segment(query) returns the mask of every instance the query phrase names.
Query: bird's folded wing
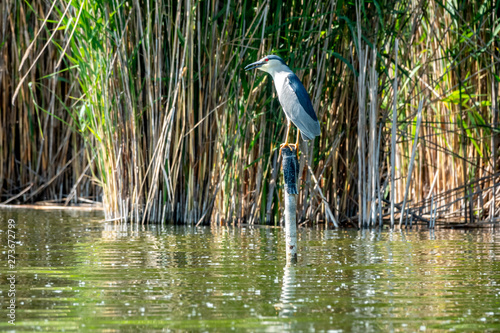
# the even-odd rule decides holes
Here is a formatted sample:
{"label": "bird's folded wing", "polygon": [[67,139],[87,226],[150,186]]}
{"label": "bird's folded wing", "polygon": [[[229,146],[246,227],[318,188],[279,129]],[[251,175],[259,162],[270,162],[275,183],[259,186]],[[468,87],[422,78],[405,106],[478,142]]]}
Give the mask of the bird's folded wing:
{"label": "bird's folded wing", "polygon": [[320,135],[320,126],[311,102],[309,95],[303,85],[295,74],[290,74],[286,79],[279,95],[279,99],[285,113],[292,123],[300,129],[305,140],[310,140]]}

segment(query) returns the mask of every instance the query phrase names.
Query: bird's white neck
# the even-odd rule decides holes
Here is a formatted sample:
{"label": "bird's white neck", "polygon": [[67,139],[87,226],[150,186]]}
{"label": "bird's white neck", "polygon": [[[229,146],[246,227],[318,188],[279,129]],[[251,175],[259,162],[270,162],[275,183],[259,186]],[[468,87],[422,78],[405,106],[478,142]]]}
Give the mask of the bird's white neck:
{"label": "bird's white neck", "polygon": [[279,64],[265,69],[266,73],[267,71],[275,80],[276,75],[284,74],[289,75],[287,74],[293,73],[290,68],[286,65],[283,64]]}
{"label": "bird's white neck", "polygon": [[287,66],[283,64],[279,64],[281,65],[271,67],[266,69],[265,71],[270,74],[273,78],[273,80],[279,96],[284,83],[288,75],[293,74],[293,71]]}

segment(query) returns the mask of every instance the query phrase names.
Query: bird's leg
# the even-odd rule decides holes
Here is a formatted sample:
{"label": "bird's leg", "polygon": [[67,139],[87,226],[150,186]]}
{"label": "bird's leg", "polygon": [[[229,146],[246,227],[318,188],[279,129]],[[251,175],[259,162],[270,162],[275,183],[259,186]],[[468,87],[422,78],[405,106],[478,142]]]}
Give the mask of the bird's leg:
{"label": "bird's leg", "polygon": [[289,145],[288,141],[289,139],[289,134],[291,125],[289,120],[288,122],[286,136],[285,143],[281,144],[280,146],[280,150],[284,148],[284,147],[288,147]]}
{"label": "bird's leg", "polygon": [[[295,144],[293,144],[295,146],[297,157],[298,159],[298,152],[300,136],[300,129],[297,128],[297,138]],[[292,144],[290,145],[291,147],[292,145]]]}
{"label": "bird's leg", "polygon": [[290,129],[291,125],[290,121],[288,121],[286,136],[285,143],[281,144],[280,146],[280,150],[279,154],[281,157],[281,152],[283,148],[288,147],[289,147],[289,143],[288,142]]}

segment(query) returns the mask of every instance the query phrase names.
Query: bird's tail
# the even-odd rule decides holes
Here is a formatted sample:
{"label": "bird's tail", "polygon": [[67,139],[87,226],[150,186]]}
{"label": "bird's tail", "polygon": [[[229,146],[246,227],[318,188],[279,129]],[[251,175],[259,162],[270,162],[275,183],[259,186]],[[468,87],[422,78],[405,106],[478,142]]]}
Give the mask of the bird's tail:
{"label": "bird's tail", "polygon": [[312,137],[312,138],[306,135],[301,131],[302,139],[305,141],[309,141],[314,139],[314,137]]}

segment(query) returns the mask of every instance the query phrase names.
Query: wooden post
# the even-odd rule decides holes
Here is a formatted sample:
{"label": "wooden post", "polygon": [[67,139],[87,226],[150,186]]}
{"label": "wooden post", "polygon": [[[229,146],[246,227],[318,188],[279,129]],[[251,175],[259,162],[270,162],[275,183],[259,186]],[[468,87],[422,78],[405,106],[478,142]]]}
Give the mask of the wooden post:
{"label": "wooden post", "polygon": [[285,186],[284,185],[285,207],[285,224],[286,246],[286,256],[287,264],[292,264],[297,262],[297,231],[296,226],[297,212],[297,201],[298,187],[297,182],[299,167],[296,151],[296,149],[289,147],[282,148],[282,156],[283,160],[282,164]]}

